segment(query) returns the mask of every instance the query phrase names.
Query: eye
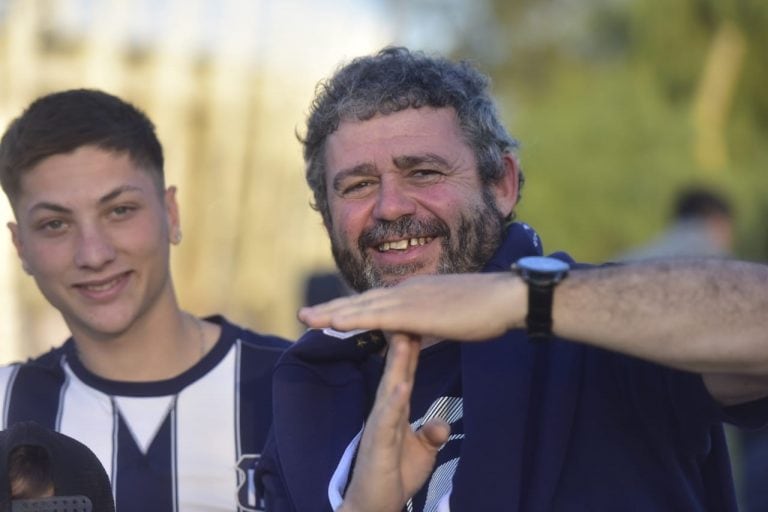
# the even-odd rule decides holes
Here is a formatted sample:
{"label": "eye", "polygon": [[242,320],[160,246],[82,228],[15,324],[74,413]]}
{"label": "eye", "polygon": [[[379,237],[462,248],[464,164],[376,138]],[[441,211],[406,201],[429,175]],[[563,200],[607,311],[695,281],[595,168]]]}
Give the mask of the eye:
{"label": "eye", "polygon": [[356,181],[345,184],[340,188],[340,192],[343,197],[360,197],[366,194],[367,191],[377,183],[374,180],[366,179]]}
{"label": "eye", "polygon": [[370,185],[370,181],[361,181],[347,187],[342,192],[347,193],[363,189]]}
{"label": "eye", "polygon": [[439,179],[444,176],[444,173],[438,170],[434,169],[422,168],[412,170],[408,176],[418,182],[426,182],[430,183]]}
{"label": "eye", "polygon": [[59,219],[55,219],[45,222],[42,226],[43,229],[50,230],[54,231],[62,229],[64,226],[64,222]]}
{"label": "eye", "polygon": [[46,234],[52,235],[61,233],[65,231],[68,226],[68,223],[61,219],[49,219],[41,221],[37,224],[36,229]]}
{"label": "eye", "polygon": [[130,205],[119,205],[111,209],[110,215],[116,218],[123,218],[128,216],[132,213],[138,209],[134,206]]}

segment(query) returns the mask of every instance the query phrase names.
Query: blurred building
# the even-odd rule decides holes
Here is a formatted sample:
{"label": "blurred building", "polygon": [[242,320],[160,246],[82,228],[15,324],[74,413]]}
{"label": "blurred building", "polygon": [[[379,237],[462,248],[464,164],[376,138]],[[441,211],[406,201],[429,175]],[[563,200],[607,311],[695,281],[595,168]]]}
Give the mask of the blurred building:
{"label": "blurred building", "polygon": [[[220,312],[255,329],[294,338],[298,331],[294,314],[303,300],[304,277],[314,269],[333,265],[320,216],[309,208],[310,194],[304,180],[300,148],[294,133],[301,130],[316,82],[331,72],[341,60],[377,49],[388,42],[388,33],[371,8],[333,0],[316,1],[106,0],[96,2],[72,0],[0,0],[0,131],[37,96],[60,89],[81,87],[100,88],[127,99],[146,111],[155,122],[166,153],[166,183],[178,186],[184,241],[172,251],[175,282],[183,306],[200,315]],[[0,363],[23,358],[61,342],[66,332],[57,312],[45,303],[32,280],[22,272],[9,238],[0,236],[0,302],[3,312],[0,335]],[[5,198],[0,209],[3,223],[13,219]]]}

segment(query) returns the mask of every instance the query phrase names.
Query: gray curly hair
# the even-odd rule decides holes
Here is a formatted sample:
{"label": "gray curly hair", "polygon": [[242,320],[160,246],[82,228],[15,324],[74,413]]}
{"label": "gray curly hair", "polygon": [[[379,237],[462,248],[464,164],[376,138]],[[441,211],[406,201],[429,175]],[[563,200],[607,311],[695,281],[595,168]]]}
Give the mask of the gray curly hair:
{"label": "gray curly hair", "polygon": [[[388,47],[371,56],[360,57],[343,66],[331,77],[317,86],[315,98],[311,105],[305,137],[298,136],[304,148],[307,182],[314,195],[313,208],[320,212],[326,225],[331,226],[325,178],[325,146],[327,138],[335,131],[343,120],[369,120],[377,114],[385,115],[410,108],[431,107],[435,108],[452,107],[456,112],[464,137],[474,153],[481,180],[486,185],[496,182],[504,175],[503,156],[514,152],[519,143],[509,135],[501,121],[495,104],[489,93],[490,79],[466,61],[456,62],[399,47]],[[524,177],[521,171],[519,176],[521,189]]]}

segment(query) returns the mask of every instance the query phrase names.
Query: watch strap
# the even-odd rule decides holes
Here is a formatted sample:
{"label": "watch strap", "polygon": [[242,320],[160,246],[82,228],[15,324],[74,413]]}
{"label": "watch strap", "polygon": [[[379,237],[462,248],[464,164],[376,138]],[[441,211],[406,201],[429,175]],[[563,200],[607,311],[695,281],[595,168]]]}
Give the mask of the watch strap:
{"label": "watch strap", "polygon": [[526,318],[527,333],[530,338],[541,341],[544,341],[550,337],[552,332],[552,308],[554,284],[538,285],[534,282],[528,281],[528,312]]}

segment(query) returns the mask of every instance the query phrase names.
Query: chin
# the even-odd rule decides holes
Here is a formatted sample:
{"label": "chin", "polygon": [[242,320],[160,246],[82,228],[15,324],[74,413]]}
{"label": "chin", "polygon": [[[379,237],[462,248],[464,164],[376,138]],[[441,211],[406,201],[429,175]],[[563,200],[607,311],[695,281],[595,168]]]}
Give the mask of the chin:
{"label": "chin", "polygon": [[434,269],[421,269],[417,270],[414,270],[406,274],[400,275],[391,275],[381,280],[383,287],[389,287],[396,286],[412,278],[422,276],[436,275],[439,273]]}
{"label": "chin", "polygon": [[93,338],[101,339],[118,337],[126,332],[132,326],[132,318],[121,316],[110,317],[106,315],[103,315],[98,318],[83,318],[77,319],[73,322],[67,321],[73,333],[78,330],[86,333]]}

